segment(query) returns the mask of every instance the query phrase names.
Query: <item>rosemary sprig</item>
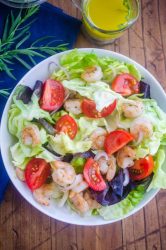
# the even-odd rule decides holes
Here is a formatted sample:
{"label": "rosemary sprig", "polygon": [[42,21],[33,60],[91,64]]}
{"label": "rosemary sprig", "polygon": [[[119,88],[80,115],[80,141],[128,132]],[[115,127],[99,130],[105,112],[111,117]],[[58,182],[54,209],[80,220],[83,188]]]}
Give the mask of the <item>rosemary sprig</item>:
{"label": "rosemary sprig", "polygon": [[[0,40],[0,71],[5,71],[8,76],[16,80],[15,76],[14,76],[12,67],[15,61],[19,63],[29,70],[32,66],[36,64],[35,57],[36,56],[44,58],[48,55],[52,55],[59,51],[65,51],[67,44],[60,44],[56,46],[50,45],[56,42],[62,42],[59,40],[55,40],[55,36],[48,36],[42,37],[33,42],[30,47],[25,47],[25,42],[29,39],[31,35],[30,28],[32,24],[36,19],[30,20],[28,19],[39,11],[39,7],[34,7],[28,9],[24,11],[21,10],[15,17],[12,11],[8,17],[7,17],[4,28],[2,37]],[[0,91],[0,95],[7,96],[7,88]],[[39,42],[44,44],[42,45],[38,45]]]}

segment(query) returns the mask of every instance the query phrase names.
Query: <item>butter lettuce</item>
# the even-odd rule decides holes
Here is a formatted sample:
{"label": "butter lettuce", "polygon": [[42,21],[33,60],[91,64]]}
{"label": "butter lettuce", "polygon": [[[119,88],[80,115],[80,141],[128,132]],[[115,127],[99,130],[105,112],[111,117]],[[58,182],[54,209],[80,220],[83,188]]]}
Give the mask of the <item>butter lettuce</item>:
{"label": "butter lettuce", "polygon": [[41,109],[40,108],[39,104],[38,100],[39,101],[38,97],[34,94],[33,93],[31,100],[31,102],[27,104],[24,104],[21,100],[17,100],[17,98],[14,94],[13,101],[16,106],[20,111],[22,115],[22,118],[28,120],[28,121],[32,121],[34,118],[37,119],[41,118],[45,118],[47,121],[52,122],[52,121],[51,117],[49,113]]}
{"label": "butter lettuce", "polygon": [[19,168],[24,169],[28,160],[32,157],[35,156],[45,150],[46,149],[42,148],[42,144],[46,143],[47,141],[47,136],[46,131],[42,128],[39,130],[40,138],[41,143],[37,145],[32,147],[33,146],[27,146],[22,143],[21,139],[21,137],[17,143],[10,147],[10,151],[12,156],[14,166],[21,167]]}
{"label": "butter lettuce", "polygon": [[14,166],[18,167],[22,169],[25,169],[27,163],[31,157],[35,156],[44,150],[40,145],[35,147],[30,147],[26,146],[19,142],[14,145],[10,147],[10,151],[12,156]]}
{"label": "butter lettuce", "polygon": [[85,140],[87,141],[79,141],[71,140],[68,135],[64,134],[65,133],[61,133],[54,136],[49,135],[48,140],[49,144],[55,152],[59,154],[64,155],[68,153],[75,153],[88,151],[91,147],[91,141]]}
{"label": "butter lettuce", "polygon": [[89,137],[89,136],[93,131],[99,127],[104,126],[105,126],[105,120],[104,118],[98,119],[93,119],[85,117],[78,118],[74,117],[78,125],[78,131],[76,137],[72,141],[69,136],[63,133],[58,134],[54,136],[48,136],[48,140],[49,144],[55,152],[60,153],[58,154],[64,155],[68,153],[73,153],[73,154],[87,151],[91,148],[92,142]]}
{"label": "butter lettuce", "polygon": [[57,159],[53,154],[48,151],[49,150],[44,149],[44,151],[43,151],[37,155],[36,154],[36,158],[41,158],[45,160],[47,161],[45,162],[52,162],[56,159]]}
{"label": "butter lettuce", "polygon": [[97,65],[101,67],[103,72],[103,80],[108,82],[110,83],[115,78],[117,74],[124,73],[129,73],[135,77],[139,82],[141,78],[141,77],[140,73],[136,67],[134,65],[123,62],[116,59],[108,56],[102,57],[96,55],[93,51],[93,49],[91,53],[83,52],[81,52],[76,49],[64,55],[60,58],[60,65],[59,69],[54,72],[52,76],[53,79],[61,80],[68,79],[68,77],[71,79],[76,78],[80,78],[81,74],[84,72],[85,68],[92,66]]}
{"label": "butter lettuce", "polygon": [[88,84],[84,81],[78,78],[75,79],[62,81],[63,86],[68,89],[70,90],[77,91],[81,96],[86,97],[90,99],[95,101],[97,110],[100,111],[105,107],[109,106],[110,104],[114,102],[115,99],[122,99],[122,96],[119,94],[111,90],[108,84],[104,82],[100,81],[96,82],[92,84]]}
{"label": "butter lettuce", "polygon": [[157,153],[154,159],[155,160],[154,171],[154,175],[150,185],[148,188],[148,191],[152,189],[153,187],[153,189],[157,188],[161,188],[166,189],[166,164],[165,159],[166,149],[164,148],[160,148]]}
{"label": "butter lettuce", "polygon": [[153,135],[149,138],[144,139],[136,149],[136,154],[137,158],[142,158],[149,154],[154,155],[156,154],[160,146],[161,145],[165,145],[166,141],[165,139],[166,137],[166,115],[160,108],[155,100],[149,99],[144,99],[143,102],[145,110],[143,115],[147,117],[151,122],[153,126]]}
{"label": "butter lettuce", "polygon": [[21,130],[35,118],[35,119],[44,118],[51,123],[53,123],[53,121],[49,113],[41,109],[38,103],[38,99],[36,95],[33,95],[32,97],[32,101],[28,104],[24,104],[21,100],[17,100],[16,94],[15,96],[14,94],[13,101],[14,103],[12,104],[8,114],[8,128],[10,133],[15,136],[19,138]]}

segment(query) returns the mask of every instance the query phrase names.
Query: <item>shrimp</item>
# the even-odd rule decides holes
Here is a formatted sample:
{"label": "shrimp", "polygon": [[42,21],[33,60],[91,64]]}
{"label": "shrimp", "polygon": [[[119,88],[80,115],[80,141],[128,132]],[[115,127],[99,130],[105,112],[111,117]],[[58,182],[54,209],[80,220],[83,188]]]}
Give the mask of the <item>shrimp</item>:
{"label": "shrimp", "polygon": [[77,176],[76,174],[76,177],[73,183],[70,185],[64,188],[65,191],[70,190],[71,190],[76,193],[79,193],[83,191],[88,188],[88,184],[84,181],[83,176],[82,174],[78,174]]}
{"label": "shrimp", "polygon": [[106,176],[106,179],[109,181],[111,181],[114,177],[116,173],[116,158],[114,156],[110,156],[108,162],[108,168]]}
{"label": "shrimp", "polygon": [[138,101],[134,101],[130,103],[123,103],[122,106],[122,110],[124,114],[125,117],[130,118],[135,118],[139,116],[143,113],[144,107],[142,102]]}
{"label": "shrimp", "polygon": [[82,113],[81,106],[81,100],[77,99],[70,99],[66,101],[65,100],[64,106],[65,110],[72,113],[73,114],[77,115]]}
{"label": "shrimp", "polygon": [[117,159],[118,166],[124,169],[125,168],[130,167],[134,164],[134,160],[136,156],[135,150],[128,146],[125,146],[119,150],[117,154],[116,161]]}
{"label": "shrimp", "polygon": [[101,174],[106,175],[106,179],[109,181],[113,179],[115,175],[116,171],[116,158],[113,156],[111,156],[107,159],[106,159],[103,157],[102,157],[97,161],[99,165],[99,167]]}
{"label": "shrimp", "polygon": [[142,117],[135,119],[130,128],[130,131],[131,133],[135,138],[138,144],[139,143],[144,139],[142,138],[148,138],[152,136],[153,132],[153,126],[151,122],[146,118],[145,117]]}
{"label": "shrimp", "polygon": [[72,191],[71,191],[69,195],[69,198],[71,202],[72,202],[74,206],[79,212],[83,214],[84,213],[85,213],[89,210],[89,206],[87,201],[84,199],[83,194],[84,193],[76,193]]}
{"label": "shrimp", "polygon": [[107,133],[105,129],[101,128],[99,128],[94,131],[93,132],[90,137],[90,138],[92,141],[92,149],[97,150],[103,149],[104,145],[105,138]]}
{"label": "shrimp", "polygon": [[102,79],[103,75],[103,73],[101,67],[97,66],[94,66],[86,68],[84,72],[81,74],[81,78],[87,82],[90,82],[88,83],[93,82],[100,81]]}
{"label": "shrimp", "polygon": [[41,143],[39,130],[37,126],[35,125],[28,125],[30,126],[26,126],[22,131],[22,134],[21,135],[22,141],[25,145],[30,146],[30,145],[35,146]]}
{"label": "shrimp", "polygon": [[86,191],[84,194],[84,198],[87,202],[89,206],[89,209],[96,209],[101,207],[101,205],[94,199],[93,198],[90,193],[91,192]]}
{"label": "shrimp", "polygon": [[53,182],[49,184],[45,184],[43,185],[39,188],[33,191],[33,195],[36,201],[41,204],[47,206],[49,205],[49,199],[50,201],[52,194],[53,196],[54,189],[55,191],[56,186],[54,182]]}
{"label": "shrimp", "polygon": [[24,181],[25,181],[25,174],[24,170],[23,170],[18,167],[16,167],[15,172],[16,172],[16,176],[17,176],[19,180]]}
{"label": "shrimp", "polygon": [[72,184],[74,181],[76,177],[76,174],[74,168],[68,163],[60,161],[54,161],[52,164],[54,171],[53,169],[52,177],[54,182],[63,187],[65,187]]}

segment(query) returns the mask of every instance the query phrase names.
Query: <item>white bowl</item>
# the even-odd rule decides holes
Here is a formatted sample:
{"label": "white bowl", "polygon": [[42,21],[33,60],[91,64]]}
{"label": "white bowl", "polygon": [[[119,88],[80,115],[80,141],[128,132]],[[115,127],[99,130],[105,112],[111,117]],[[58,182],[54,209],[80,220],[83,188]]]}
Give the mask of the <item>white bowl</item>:
{"label": "white bowl", "polygon": [[[33,206],[43,213],[51,217],[61,221],[73,224],[89,226],[90,225],[102,225],[112,223],[118,221],[122,219],[120,216],[119,219],[106,221],[99,216],[95,216],[81,217],[75,213],[71,213],[67,207],[59,208],[52,202],[49,207],[43,206],[37,203],[34,199],[30,191],[24,183],[20,181],[16,178],[14,169],[11,161],[11,157],[9,152],[9,148],[13,143],[13,137],[9,134],[7,125],[8,115],[8,111],[10,107],[12,98],[13,91],[8,100],[3,113],[2,117],[0,133],[1,151],[4,164],[7,172],[12,182],[16,188],[25,199]],[[141,73],[144,77],[145,82],[151,85],[151,94],[152,98],[156,99],[160,107],[166,112],[166,96],[164,91],[158,81],[143,67],[134,61],[123,55],[113,52],[107,50],[97,49],[78,49],[81,51],[90,52],[94,51],[97,55],[104,56],[110,56],[126,62],[134,64],[139,69]],[[50,62],[58,62],[59,58],[63,55],[71,51],[66,51],[48,58],[37,65],[33,68],[22,78],[18,84],[28,85],[32,88],[36,80],[45,81],[49,76],[48,70],[48,66]],[[152,190],[146,193],[143,200],[129,213],[123,218],[125,218],[135,213],[142,208],[156,195],[159,190]]]}

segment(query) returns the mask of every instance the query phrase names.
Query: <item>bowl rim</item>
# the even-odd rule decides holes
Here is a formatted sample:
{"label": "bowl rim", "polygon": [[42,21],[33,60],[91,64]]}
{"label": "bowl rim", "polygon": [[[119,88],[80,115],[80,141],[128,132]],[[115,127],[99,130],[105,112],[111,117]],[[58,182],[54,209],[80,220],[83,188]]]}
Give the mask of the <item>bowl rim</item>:
{"label": "bowl rim", "polygon": [[[69,218],[69,220],[68,221],[62,218],[57,218],[56,215],[45,210],[43,206],[38,206],[30,201],[28,199],[18,187],[16,183],[15,184],[15,180],[7,167],[6,168],[5,162],[5,158],[3,149],[2,140],[0,140],[0,149],[4,166],[10,179],[12,183],[25,200],[39,211],[44,214],[52,218],[62,222],[69,223],[74,225],[91,226],[96,226],[110,224],[119,221],[128,217],[134,214],[144,207],[152,200],[159,191],[161,189],[154,189],[153,188],[152,193],[144,202],[142,199],[143,203],[144,204],[139,205],[139,203],[134,209],[124,216],[117,219],[111,220],[105,220],[103,219],[96,223],[87,223],[89,222],[83,223],[82,221],[76,222]],[[166,101],[166,95],[163,88],[162,87],[155,77],[144,67],[138,63],[134,60],[120,53],[104,49],[92,48],[77,48],[78,51],[91,52],[93,52],[97,54],[102,56],[102,53],[108,53],[108,55],[123,61],[125,62],[129,62],[133,64],[137,67],[137,66],[148,75],[150,76],[152,80],[159,89]],[[38,68],[40,68],[44,63],[48,62],[52,59],[57,58],[55,57],[60,57],[64,54],[70,53],[72,51],[76,49],[72,49],[62,52],[61,52],[47,58],[36,65],[24,75],[16,85],[12,91],[5,105],[5,107],[2,114],[0,126],[0,138],[2,138],[1,136],[3,132],[2,128],[4,121],[5,113],[9,111],[7,107],[9,103],[17,85],[21,84],[28,76],[30,74]]]}

